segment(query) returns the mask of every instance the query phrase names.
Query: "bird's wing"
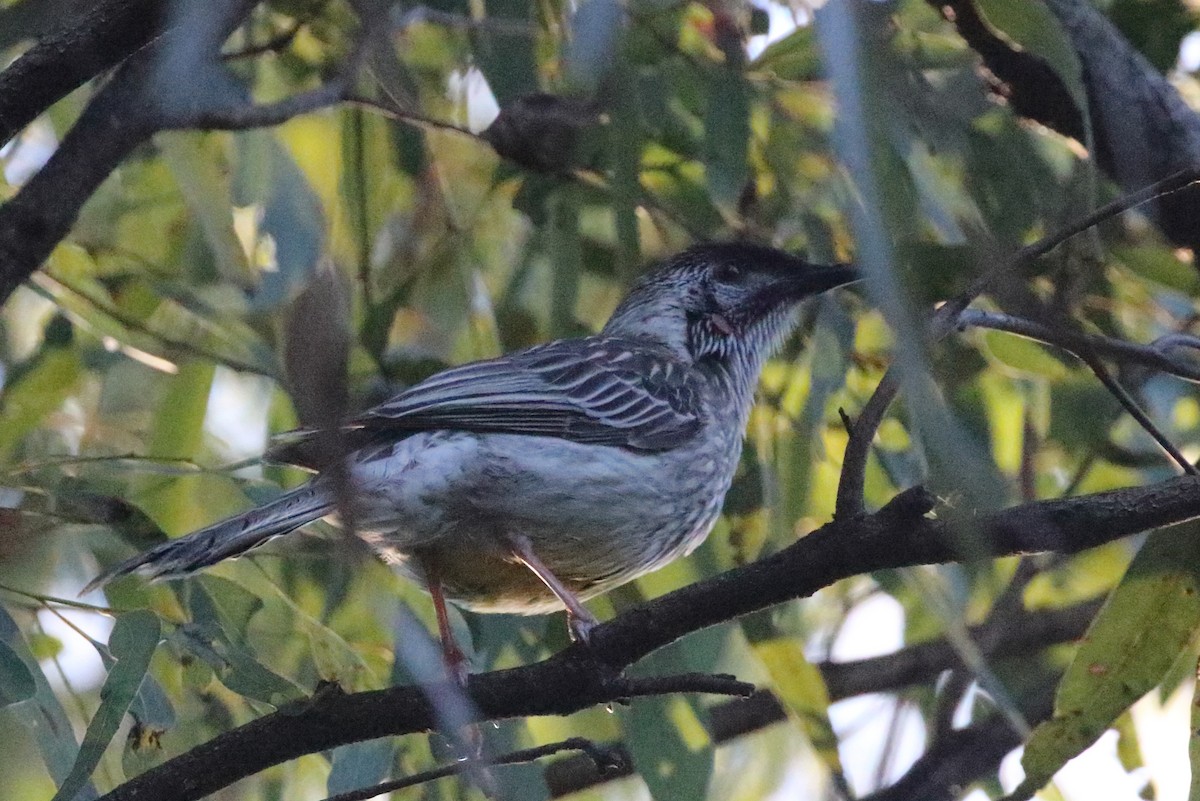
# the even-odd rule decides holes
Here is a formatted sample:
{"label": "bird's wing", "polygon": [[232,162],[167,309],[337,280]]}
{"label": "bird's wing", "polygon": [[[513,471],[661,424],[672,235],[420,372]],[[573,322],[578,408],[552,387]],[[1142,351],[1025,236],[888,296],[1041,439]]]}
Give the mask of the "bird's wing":
{"label": "bird's wing", "polygon": [[441,429],[551,436],[575,441],[653,451],[673,447],[696,433],[702,425],[697,391],[685,378],[685,369],[666,352],[617,339],[595,338],[551,343],[500,358],[473,363],[441,372],[351,421],[351,428],[402,431]]}
{"label": "bird's wing", "polygon": [[[342,446],[349,450],[384,444],[418,431],[440,429],[547,436],[650,452],[674,447],[697,433],[702,424],[699,394],[695,385],[687,381],[684,367],[666,351],[616,338],[596,338],[551,343],[495,359],[472,363],[440,372],[346,423]],[[281,436],[267,455],[270,460],[319,469],[321,465],[312,431],[301,430]]]}

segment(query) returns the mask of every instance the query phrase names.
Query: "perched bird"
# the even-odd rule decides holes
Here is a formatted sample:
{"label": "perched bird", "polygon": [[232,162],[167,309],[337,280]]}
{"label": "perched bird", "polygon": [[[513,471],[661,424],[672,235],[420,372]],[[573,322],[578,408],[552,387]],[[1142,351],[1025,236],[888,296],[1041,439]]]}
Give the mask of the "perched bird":
{"label": "perched bird", "polygon": [[[779,250],[745,243],[698,245],[676,256],[639,280],[598,335],[558,341],[442,371],[345,423],[355,531],[410,578],[424,581],[434,601],[448,665],[457,672],[465,663],[450,635],[444,600],[481,612],[540,614],[566,608],[571,636],[584,640],[597,621],[580,602],[660,567],[700,545],[716,521],[740,456],[744,430],[762,365],[792,327],[799,300],[858,279],[855,269],[844,265],[819,267]],[[90,587],[136,570],[153,577],[178,577],[238,555],[338,509],[331,477],[322,475],[266,504],[157,547],[108,569]]]}

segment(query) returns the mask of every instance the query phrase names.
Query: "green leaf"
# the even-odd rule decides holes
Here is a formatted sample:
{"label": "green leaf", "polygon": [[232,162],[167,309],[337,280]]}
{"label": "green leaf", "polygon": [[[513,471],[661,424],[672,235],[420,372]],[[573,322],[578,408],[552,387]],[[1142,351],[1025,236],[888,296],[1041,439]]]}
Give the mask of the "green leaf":
{"label": "green leaf", "polygon": [[1160,683],[1182,653],[1195,649],[1200,620],[1200,522],[1193,521],[1150,535],[1123,578],[1095,619],[1058,687],[1053,718],[1037,727],[1027,744],[1022,763],[1027,776],[1012,798],[1028,798],[1051,779],[1066,762],[1093,744],[1120,715],[1142,696]]}
{"label": "green leaf", "polygon": [[[1191,770],[1191,776],[1189,796],[1189,801],[1200,801],[1200,707],[1195,698],[1190,706],[1189,753],[1189,758]],[[1200,662],[1195,668],[1200,675]]]}
{"label": "green leaf", "polygon": [[326,782],[326,794],[330,796],[379,783],[388,778],[396,753],[396,740],[391,738],[382,738],[374,740],[341,746],[333,750],[331,758],[332,766]]}
{"label": "green leaf", "polygon": [[1175,253],[1160,246],[1145,246],[1135,246],[1113,247],[1113,255],[1130,270],[1137,275],[1188,295],[1194,295],[1200,287],[1200,280],[1194,265],[1179,258]]}
{"label": "green leaf", "polygon": [[320,201],[304,174],[289,153],[270,132],[255,131],[238,136],[239,150],[234,188],[235,202],[240,206],[257,206],[261,211],[261,220],[258,227],[260,258],[268,261],[258,289],[251,299],[254,308],[262,312],[276,307],[304,282],[315,268],[323,251],[325,238],[325,223]]}
{"label": "green leaf", "polygon": [[626,719],[626,738],[636,769],[648,786],[651,796],[658,801],[703,798],[712,770],[714,752],[692,703],[683,696],[636,698]]}
{"label": "green leaf", "polygon": [[33,697],[36,691],[36,685],[33,674],[12,648],[0,640],[0,706],[5,706],[27,700]]}
{"label": "green leaf", "polygon": [[109,649],[117,661],[110,671],[100,692],[101,702],[99,708],[89,724],[77,758],[68,775],[61,784],[52,801],[71,801],[87,781],[113,737],[137,693],[159,640],[161,628],[158,616],[147,610],[137,610],[118,617],[109,640]]}
{"label": "green leaf", "polygon": [[981,334],[986,347],[986,353],[1009,372],[1019,377],[1032,377],[1055,380],[1063,378],[1071,371],[1065,364],[1049,352],[1047,348],[1034,341],[1000,331],[986,331]]}
{"label": "green leaf", "polygon": [[1063,82],[1087,124],[1088,99],[1082,76],[1082,67],[1076,53],[1055,16],[1044,3],[1033,0],[980,0],[977,4],[982,15],[1000,34],[1016,43],[1019,47],[1040,57],[1052,67]]}
{"label": "green leaf", "polygon": [[798,27],[785,37],[769,45],[751,65],[754,70],[768,72],[785,81],[809,81],[821,78],[824,74],[823,58],[817,42],[814,25],[807,25]]}
{"label": "green leaf", "polygon": [[224,279],[246,290],[254,289],[257,279],[234,228],[232,189],[219,138],[210,134],[189,131],[185,132],[166,132],[156,135],[154,141],[165,164],[175,177],[188,208],[197,219],[215,259],[218,271]]}
{"label": "green leaf", "polygon": [[520,96],[538,90],[537,67],[534,53],[525,34],[511,29],[533,24],[531,17],[535,6],[524,0],[490,0],[486,5],[487,19],[496,21],[496,26],[482,25],[476,32],[475,56],[499,104],[503,106]]}
{"label": "green leaf", "polygon": [[189,606],[195,621],[177,629],[174,636],[179,644],[212,667],[218,679],[231,690],[245,697],[275,706],[304,697],[304,693],[299,686],[263,665],[250,650],[235,639],[236,635],[228,630],[228,622],[207,590],[195,585],[189,597]]}
{"label": "green leaf", "polygon": [[704,161],[708,186],[716,204],[730,211],[735,210],[750,176],[748,157],[750,134],[750,107],[749,86],[744,76],[730,66],[713,69],[709,85],[708,105],[705,118]]}
{"label": "green leaf", "polygon": [[[14,705],[6,712],[18,720],[33,736],[52,779],[57,783],[63,782],[69,774],[79,751],[70,720],[54,694],[41,669],[26,645],[13,619],[4,608],[0,605],[0,642],[21,660],[35,682],[35,693],[27,702]],[[96,794],[90,783],[85,783],[75,801],[94,798]]]}
{"label": "green leaf", "polygon": [[[48,342],[46,346],[28,362],[19,366],[5,384],[0,397],[0,455],[7,454],[48,415],[57,410],[75,387],[82,371],[77,352],[71,348]],[[63,323],[69,332],[70,327],[64,319]]]}
{"label": "green leaf", "polygon": [[150,453],[153,457],[191,459],[198,455],[202,441],[204,419],[207,409],[213,374],[213,366],[200,362],[190,362],[182,367],[180,371],[172,380],[168,391],[159,408]]}
{"label": "green leaf", "polygon": [[585,0],[578,5],[570,23],[572,32],[566,55],[566,72],[570,85],[591,93],[602,84],[609,72],[614,66],[624,12],[623,6],[615,0]]}
{"label": "green leaf", "polygon": [[751,645],[755,654],[769,673],[775,692],[790,714],[795,716],[821,760],[836,774],[842,773],[837,740],[828,713],[830,701],[825,683],[817,667],[806,658],[800,643],[795,637],[777,637],[764,640],[751,639]]}
{"label": "green leaf", "polygon": [[550,309],[551,333],[555,338],[574,336],[580,333],[575,317],[576,300],[579,292],[582,264],[582,257],[579,228],[579,206],[574,192],[568,187],[564,187],[552,195],[549,201],[550,209],[550,225],[548,230],[551,277]]}

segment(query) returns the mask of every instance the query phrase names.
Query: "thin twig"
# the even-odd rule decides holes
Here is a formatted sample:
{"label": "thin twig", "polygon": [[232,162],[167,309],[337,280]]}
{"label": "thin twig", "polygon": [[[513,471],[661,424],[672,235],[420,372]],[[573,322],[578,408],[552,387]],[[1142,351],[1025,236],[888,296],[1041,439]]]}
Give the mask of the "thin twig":
{"label": "thin twig", "polygon": [[[1067,240],[1112,217],[1162,196],[1178,191],[1200,180],[1200,167],[1191,167],[1155,182],[1141,190],[1121,196],[1079,220],[1019,250],[1000,264],[988,270],[973,282],[967,290],[939,307],[930,320],[930,337],[934,342],[940,340],[953,330],[962,312],[1001,275],[1011,271],[1023,269]],[[885,413],[900,388],[894,365],[888,369],[856,423],[847,444],[837,496],[835,519],[847,519],[863,514],[866,464],[872,442]]]}
{"label": "thin twig", "polygon": [[[242,103],[211,105],[165,104],[160,127],[165,130],[178,129],[241,130],[279,125],[297,116],[342,102],[351,90],[367,54],[373,19],[364,17],[351,51],[338,71],[322,85],[275,102],[262,104]],[[387,4],[380,3],[376,13],[386,9]]]}
{"label": "thin twig", "polygon": [[1200,166],[1181,170],[1140,190],[1120,196],[1086,216],[1020,249],[1007,260],[987,271],[973,282],[968,289],[939,308],[934,320],[933,335],[937,340],[949,332],[960,313],[966,309],[975,298],[984,293],[999,276],[1012,270],[1024,268],[1075,236],[1119,214],[1161,197],[1184,189],[1200,180]]}
{"label": "thin twig", "polygon": [[1094,354],[1082,353],[1077,354],[1088,366],[1098,379],[1136,421],[1155,441],[1165,453],[1181,467],[1184,473],[1196,476],[1197,470],[1191,463],[1174,445],[1149,417],[1127,390],[1115,379],[1104,365]]}
{"label": "thin twig", "polygon": [[[268,366],[262,366],[214,351],[186,339],[176,338],[152,329],[141,321],[106,302],[95,297],[65,280],[40,271],[31,278],[31,287],[56,303],[61,311],[73,319],[86,324],[86,318],[63,306],[54,295],[56,291],[65,290],[126,329],[154,339],[161,344],[183,353],[204,358],[238,371],[251,373],[278,380],[278,374]],[[206,323],[215,323],[207,318],[200,318]]]}
{"label": "thin twig", "polygon": [[1200,383],[1200,364],[1193,364],[1172,356],[1171,351],[1176,348],[1187,347],[1200,350],[1200,339],[1189,335],[1173,334],[1165,336],[1148,345],[1142,345],[1111,337],[1083,333],[1064,329],[1007,314],[968,308],[961,313],[957,323],[959,331],[969,326],[1003,331],[1057,347],[1074,355],[1087,351],[1125,363],[1142,365],[1191,382]]}
{"label": "thin twig", "polygon": [[131,453],[99,456],[66,456],[55,458],[50,458],[13,465],[0,470],[0,475],[7,477],[22,475],[50,468],[97,464],[110,466],[123,462],[177,466],[177,472],[186,474],[215,472],[225,472],[229,468],[209,468],[202,466],[191,460],[182,458],[149,456]]}
{"label": "thin twig", "polygon": [[364,801],[386,793],[415,786],[462,773],[485,764],[489,767],[527,763],[565,751],[581,751],[587,753],[602,771],[612,764],[609,752],[586,738],[574,737],[562,741],[512,752],[486,761],[478,760],[465,760],[449,764],[403,778],[380,783],[371,787],[361,788],[328,797],[325,801]]}
{"label": "thin twig", "polygon": [[449,122],[439,120],[403,110],[393,103],[386,102],[355,93],[347,93],[342,100],[348,105],[360,107],[378,114],[392,120],[417,126],[450,131],[477,139],[482,140],[480,135],[468,129]]}
{"label": "thin twig", "polygon": [[834,516],[835,521],[861,516],[865,511],[863,501],[864,494],[866,465],[875,435],[890,405],[898,393],[900,381],[896,366],[892,364],[886,371],[857,418],[853,422],[846,445],[837,493]]}
{"label": "thin twig", "polygon": [[299,20],[295,20],[290,27],[276,34],[264,42],[235,51],[222,54],[222,59],[226,61],[234,61],[252,58],[269,53],[277,53],[289,47],[305,24]]}
{"label": "thin twig", "polygon": [[0,591],[6,592],[33,600],[46,609],[54,605],[58,605],[108,615],[116,615],[125,610],[116,609],[111,607],[105,607],[67,599],[36,593],[5,585],[0,584]]}
{"label": "thin twig", "polygon": [[[1156,368],[1191,381],[1200,381],[1200,370],[1190,365],[1178,362],[1167,355],[1162,345],[1140,346],[1113,338],[1090,335],[1059,329],[1010,315],[966,309],[959,317],[958,326],[973,325],[1007,331],[1056,346],[1074,355],[1086,364],[1105,387],[1159,445],[1186,473],[1194,474],[1196,469],[1157,427],[1136,401],[1112,375],[1100,360],[1098,354],[1101,350],[1122,360]],[[1183,344],[1193,347],[1200,345],[1200,341],[1184,335],[1171,335],[1167,347],[1176,347]]]}

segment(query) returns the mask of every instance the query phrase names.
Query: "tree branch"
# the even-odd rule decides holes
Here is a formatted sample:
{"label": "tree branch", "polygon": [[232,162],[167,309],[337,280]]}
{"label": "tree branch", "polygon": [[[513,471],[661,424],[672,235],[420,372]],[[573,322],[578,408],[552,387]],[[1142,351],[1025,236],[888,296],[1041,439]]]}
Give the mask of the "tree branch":
{"label": "tree branch", "polygon": [[1163,337],[1148,345],[1141,345],[1110,337],[1088,334],[1052,326],[1004,313],[968,309],[960,314],[957,325],[960,331],[969,326],[1000,330],[1057,347],[1073,355],[1090,350],[1094,354],[1127,364],[1134,364],[1157,370],[1191,382],[1200,383],[1200,365],[1174,356],[1173,350],[1186,347],[1200,351],[1200,339],[1186,335],[1173,334]]}
{"label": "tree branch", "polygon": [[105,0],[93,4],[77,17],[68,20],[59,29],[47,34],[0,73],[0,146],[6,143],[46,109],[97,74],[118,64],[150,41],[161,28],[168,5],[160,0]]}
{"label": "tree branch", "polygon": [[1092,353],[1085,352],[1078,354],[1100,382],[1118,401],[1126,411],[1154,440],[1165,453],[1187,474],[1197,474],[1197,470],[1150,418],[1133,397],[1111,374],[1101,361]]}
{"label": "tree branch", "polygon": [[[1021,737],[1012,728],[1004,716],[997,714],[962,729],[952,731],[936,743],[916,762],[902,778],[890,786],[861,798],[860,801],[909,801],[916,798],[925,801],[953,801],[960,797],[965,787],[993,770],[1006,754],[1021,744]],[[1044,719],[1049,713],[1048,707],[1042,716],[1031,721]]]}
{"label": "tree branch", "polygon": [[[831,702],[867,693],[892,691],[932,680],[944,671],[960,667],[962,662],[951,642],[940,639],[906,647],[891,654],[847,662],[822,662],[818,666],[825,680]],[[1052,645],[1075,641],[1082,636],[1101,605],[1101,599],[1066,608],[1034,612],[1022,611],[1004,619],[1000,630],[992,623],[971,627],[970,632],[987,657],[1000,660],[1015,658],[1038,652]]]}
{"label": "tree branch", "polygon": [[376,785],[330,796],[326,801],[364,801],[384,794],[430,782],[441,778],[461,774],[469,770],[486,767],[527,763],[565,751],[583,751],[601,774],[606,774],[611,767],[614,773],[618,766],[610,749],[605,749],[584,738],[574,737],[558,742],[516,751],[489,760],[469,760],[456,762],[400,779],[380,783]]}
{"label": "tree branch", "polygon": [[[619,673],[643,657],[689,633],[786,601],[806,596],[841,579],[876,570],[958,561],[962,534],[945,521],[925,516],[935,501],[924,489],[904,491],[874,515],[830,523],[770,557],[684,588],[630,610],[594,629],[588,646],[576,644],[538,664],[472,676],[467,687],[480,720],[569,713],[624,697],[628,688]],[[222,735],[132,779],[105,797],[110,801],[121,799],[186,801],[196,799],[275,764],[351,742],[430,730],[436,725],[433,698],[449,688],[405,686],[352,694],[332,692],[289,706]],[[997,556],[1042,551],[1074,552],[1135,533],[1200,517],[1200,478],[1181,477],[1147,487],[1129,488],[1077,498],[1030,503],[975,517],[970,528],[981,551]]]}
{"label": "tree branch", "polygon": [[[930,320],[930,337],[936,342],[954,330],[966,308],[1002,274],[1021,271],[1071,238],[1121,213],[1167,195],[1179,192],[1200,181],[1200,165],[1183,169],[1138,190],[1121,196],[1068,225],[1020,249],[1009,258],[985,271],[963,292],[949,300],[935,311]],[[862,513],[864,508],[865,470],[872,442],[887,410],[899,390],[900,380],[893,366],[889,368],[850,431],[837,493],[835,519],[851,518]]]}
{"label": "tree branch", "polygon": [[1111,338],[1086,335],[1068,331],[1063,331],[1004,314],[977,312],[967,310],[959,314],[957,326],[961,329],[970,323],[1014,332],[1054,345],[1067,351],[1085,363],[1101,383],[1160,447],[1185,473],[1194,474],[1197,470],[1149,417],[1132,396],[1108,370],[1100,360],[1099,345],[1109,354],[1118,354],[1130,361],[1136,361],[1143,364],[1167,365],[1167,372],[1177,375],[1200,374],[1192,365],[1176,363],[1163,352],[1153,348],[1145,348]]}
{"label": "tree branch", "polygon": [[[66,236],[84,204],[106,177],[139,146],[160,130],[184,128],[238,130],[276,125],[298,115],[339,102],[349,93],[371,36],[370,21],[390,5],[384,0],[374,0],[364,18],[352,53],[335,76],[320,87],[270,104],[254,104],[245,99],[243,89],[224,71],[219,49],[224,41],[256,4],[258,0],[225,0],[196,7],[183,5],[171,22],[171,32],[127,62],[108,85],[92,101],[44,167],[30,179],[12,199],[0,207],[0,305],[41,265],[61,239]],[[179,76],[187,76],[187,86],[180,85]]]}
{"label": "tree branch", "polygon": [[184,5],[172,23],[171,32],[126,61],[113,78],[89,104],[46,164],[0,210],[0,305],[40,266],[58,243],[68,233],[84,203],[121,162],[162,127],[163,90],[168,86],[161,78],[164,63],[179,53],[202,53],[205,46],[215,51],[251,10],[258,0],[226,0],[206,3],[199,8]]}

